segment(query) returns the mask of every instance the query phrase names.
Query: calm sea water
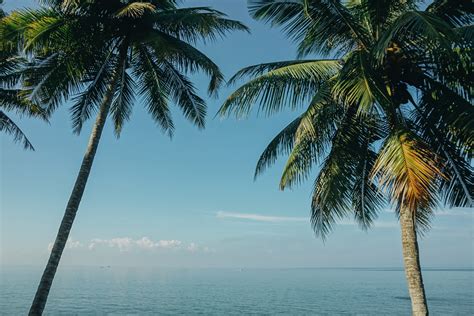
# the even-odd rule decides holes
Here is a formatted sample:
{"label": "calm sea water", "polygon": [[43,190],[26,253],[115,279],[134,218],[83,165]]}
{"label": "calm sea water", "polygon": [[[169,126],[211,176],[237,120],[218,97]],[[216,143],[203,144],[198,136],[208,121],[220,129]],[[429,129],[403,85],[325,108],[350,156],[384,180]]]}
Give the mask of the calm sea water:
{"label": "calm sea water", "polygon": [[[182,269],[90,268],[61,268],[58,273],[45,311],[46,315],[410,315],[410,307],[403,270],[395,269],[264,269]],[[426,270],[424,274],[428,300],[432,315],[474,315],[474,270]],[[28,268],[2,268],[0,291],[0,314],[5,315],[25,315],[27,311],[40,275],[41,270]]]}

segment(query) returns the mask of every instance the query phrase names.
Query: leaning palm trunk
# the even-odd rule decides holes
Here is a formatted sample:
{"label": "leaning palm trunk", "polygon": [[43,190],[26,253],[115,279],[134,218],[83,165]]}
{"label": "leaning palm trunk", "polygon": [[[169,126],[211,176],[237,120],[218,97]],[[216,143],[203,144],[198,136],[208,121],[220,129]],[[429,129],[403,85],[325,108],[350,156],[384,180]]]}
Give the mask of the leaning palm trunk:
{"label": "leaning palm trunk", "polygon": [[108,88],[101,105],[96,119],[82,163],[71,194],[58,232],[47,264],[38,287],[32,304],[30,308],[29,315],[42,315],[55,274],[62,254],[65,247],[80,203],[83,195],[88,178],[90,173],[101,136],[109,111],[113,97],[115,84],[119,76],[119,72],[117,70]]}
{"label": "leaning palm trunk", "polygon": [[415,217],[413,212],[407,209],[403,209],[400,215],[400,220],[402,240],[402,246],[405,270],[412,306],[412,314],[415,316],[421,316],[428,315],[428,309],[423,282],[419,257],[419,252],[416,229],[415,228]]}

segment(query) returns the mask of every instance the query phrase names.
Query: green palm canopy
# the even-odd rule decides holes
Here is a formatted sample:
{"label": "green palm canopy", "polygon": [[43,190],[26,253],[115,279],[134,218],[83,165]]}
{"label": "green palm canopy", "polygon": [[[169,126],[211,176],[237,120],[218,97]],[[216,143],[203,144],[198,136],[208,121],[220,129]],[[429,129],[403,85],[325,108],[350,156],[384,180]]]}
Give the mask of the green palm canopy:
{"label": "green palm canopy", "polygon": [[49,113],[66,100],[72,99],[71,115],[75,133],[80,131],[83,124],[98,108],[110,85],[114,85],[113,100],[110,110],[117,135],[121,132],[124,123],[129,119],[135,99],[140,97],[152,117],[163,130],[171,135],[174,127],[169,108],[170,103],[176,103],[187,118],[199,127],[203,127],[206,111],[204,100],[197,95],[194,86],[185,73],[202,71],[210,77],[209,93],[214,93],[224,80],[218,67],[205,55],[193,46],[197,41],[212,41],[232,30],[246,30],[245,26],[236,21],[226,19],[224,14],[206,7],[192,8],[177,8],[174,0],[136,1],[44,0],[45,6],[39,10],[25,10],[14,12],[7,18],[5,36],[22,44],[25,52],[35,57],[23,83],[30,90],[30,99],[41,103]]}
{"label": "green palm canopy", "polygon": [[220,114],[224,116],[233,113],[240,117],[248,114],[254,105],[268,116],[285,108],[298,110],[305,106],[305,110],[272,140],[261,156],[256,169],[256,177],[276,161],[279,155],[289,155],[280,183],[282,189],[294,186],[310,177],[313,165],[321,166],[313,188],[312,221],[316,233],[324,238],[329,233],[337,219],[351,214],[363,228],[368,228],[383,205],[381,191],[385,192],[396,206],[397,211],[403,208],[418,209],[416,216],[419,229],[427,228],[432,211],[439,197],[450,206],[472,206],[474,187],[473,171],[469,163],[474,143],[474,111],[471,103],[472,83],[471,61],[472,37],[472,8],[469,1],[435,1],[423,11],[417,9],[418,1],[372,1],[252,0],[250,10],[254,18],[282,27],[289,36],[298,43],[299,58],[311,55],[323,56],[328,59],[301,59],[256,65],[241,69],[229,82],[233,84],[246,77],[251,79],[231,94],[220,109]]}
{"label": "green palm canopy", "polygon": [[[311,206],[311,223],[317,235],[325,239],[339,219],[350,216],[365,230],[372,225],[379,211],[390,200],[400,219],[405,266],[414,315],[427,315],[428,311],[421,274],[416,233],[428,230],[434,208],[441,203],[450,207],[473,206],[474,174],[472,166],[474,138],[474,109],[471,102],[473,82],[472,69],[473,27],[474,6],[470,0],[436,0],[421,10],[422,1],[406,0],[249,0],[249,9],[254,18],[283,28],[287,35],[297,43],[299,59],[251,66],[240,70],[229,82],[236,83],[243,79],[249,80],[228,97],[219,112],[223,117],[234,113],[237,117],[246,116],[256,104],[259,111],[269,115],[286,108],[303,112],[270,142],[258,161],[255,176],[259,175],[282,155],[289,155],[280,182],[280,189],[290,188],[315,175]],[[320,57],[312,59],[302,59],[310,56]]]}

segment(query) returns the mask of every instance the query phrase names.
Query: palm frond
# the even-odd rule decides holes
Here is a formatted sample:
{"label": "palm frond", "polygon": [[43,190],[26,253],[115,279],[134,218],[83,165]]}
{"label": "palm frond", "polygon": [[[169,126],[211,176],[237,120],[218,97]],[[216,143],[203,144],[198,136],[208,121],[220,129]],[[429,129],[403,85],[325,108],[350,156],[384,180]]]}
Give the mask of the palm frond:
{"label": "palm frond", "polygon": [[249,9],[254,18],[269,22],[273,25],[283,26],[284,30],[291,38],[299,43],[299,56],[304,56],[311,53],[316,53],[327,54],[352,47],[355,47],[358,43],[363,46],[367,46],[368,39],[366,30],[340,1],[332,0],[308,1],[310,0],[252,0],[249,5]]}
{"label": "palm frond", "polygon": [[471,0],[435,0],[427,7],[426,11],[434,14],[442,18],[449,23],[455,26],[461,26],[471,24],[474,19],[474,6]]}
{"label": "palm frond", "polygon": [[120,75],[116,87],[115,95],[111,105],[110,112],[113,118],[114,124],[115,133],[118,138],[121,133],[124,123],[129,120],[132,112],[133,103],[134,99],[134,92],[136,84],[132,77],[127,72],[128,65],[128,61],[126,58],[119,67]]}
{"label": "palm frond", "polygon": [[[304,139],[310,140],[312,144],[317,149],[318,155],[324,152],[333,134],[338,121],[343,112],[343,108],[337,104],[331,102],[330,88],[325,84],[316,94],[313,98],[307,110],[288,125],[269,143],[261,155],[257,164],[254,177],[262,173],[277,160],[278,156],[291,154],[293,157],[292,149],[296,142],[301,147],[303,146],[299,144]],[[282,183],[283,190],[287,183]]]}
{"label": "palm frond", "polygon": [[246,116],[250,111],[253,104],[260,103],[259,110],[263,111],[268,115],[272,114],[281,110],[287,105],[293,109],[300,104],[310,100],[323,82],[331,78],[338,69],[340,65],[338,60],[312,60],[296,63],[286,62],[277,64],[284,66],[274,69],[272,64],[257,65],[243,70],[235,76],[234,80],[240,76],[247,74],[256,74],[267,69],[271,70],[251,80],[239,88],[230,96],[226,100],[219,110],[219,114],[223,116],[228,115],[233,111],[237,117]]}
{"label": "palm frond", "polygon": [[374,221],[378,217],[378,213],[384,204],[384,198],[380,191],[370,178],[370,172],[372,169],[377,156],[375,152],[367,145],[366,149],[360,157],[354,173],[355,179],[354,187],[352,197],[352,207],[354,211],[354,217],[356,221],[363,230],[366,230],[371,227]]}
{"label": "palm frond", "polygon": [[24,145],[23,146],[25,149],[34,150],[34,147],[20,128],[2,111],[0,109],[0,132],[3,132],[12,136],[15,142],[20,142]]}
{"label": "palm frond", "polygon": [[356,104],[358,107],[358,113],[370,113],[378,103],[383,104],[387,103],[387,96],[380,86],[381,84],[377,82],[377,76],[375,71],[369,61],[370,56],[364,51],[353,51],[348,57],[343,67],[339,73],[332,88],[332,92],[337,100],[343,104]]}
{"label": "palm frond", "polygon": [[154,60],[152,55],[145,46],[138,46],[136,52],[137,56],[134,60],[134,74],[137,78],[137,82],[139,89],[139,94],[143,96],[147,108],[154,121],[161,127],[163,131],[171,137],[174,130],[174,126],[168,104],[168,96],[170,93],[170,89],[168,83],[164,81],[166,77],[162,70]]}
{"label": "palm frond", "polygon": [[22,45],[26,51],[31,52],[35,47],[39,47],[46,44],[53,36],[57,36],[56,32],[64,25],[65,20],[61,18],[60,13],[53,9],[43,8],[37,10],[29,9],[14,11],[2,20],[2,26],[0,29],[0,33],[3,39],[12,43],[18,47]]}
{"label": "palm frond", "polygon": [[217,65],[209,58],[207,56],[191,45],[185,42],[161,32],[156,31],[151,33],[150,36],[143,42],[153,48],[155,55],[165,59],[166,59],[168,63],[172,63],[175,67],[179,67],[180,71],[189,72],[202,71],[207,74],[210,78],[208,89],[209,94],[215,94],[224,80],[223,75]]}
{"label": "palm frond", "polygon": [[194,7],[192,8],[182,8],[158,12],[153,15],[153,20],[155,23],[155,28],[160,31],[177,38],[185,41],[194,43],[200,40],[205,41],[213,41],[220,37],[224,37],[228,32],[236,30],[249,32],[249,29],[239,21],[227,19],[225,14],[219,11],[206,7]]}
{"label": "palm frond", "polygon": [[[450,110],[453,99],[445,100],[446,103],[440,103],[439,100],[433,100],[431,95],[424,95],[413,114],[414,121],[421,136],[431,144],[433,149],[438,155],[444,159],[445,163],[443,171],[447,177],[440,179],[440,190],[444,203],[452,207],[472,206],[474,199],[474,170],[469,163],[472,159],[472,141],[473,137],[472,132],[469,128],[469,123],[473,120],[471,119],[463,124],[463,117],[465,118],[468,113],[467,111],[454,111]],[[466,132],[471,134],[471,139],[464,137],[460,137],[457,133],[458,129],[449,124],[454,118],[461,118],[460,130],[467,124]],[[470,113],[470,117],[474,117],[474,113]]]}
{"label": "palm frond", "polygon": [[[311,223],[316,234],[322,238],[325,239],[332,229],[337,220],[347,216],[352,210],[354,188],[355,184],[355,174],[357,167],[361,162],[359,158],[361,150],[360,145],[361,135],[363,135],[360,124],[357,124],[355,109],[350,109],[345,116],[332,140],[332,148],[325,160],[315,181],[311,205]],[[365,214],[366,225],[370,219],[369,214]],[[356,218],[360,217],[355,214]]]}
{"label": "palm frond", "polygon": [[331,144],[345,114],[344,107],[341,105],[332,101],[328,92],[330,88],[324,85],[318,92],[313,99],[308,108],[301,116],[301,120],[295,134],[294,145],[283,171],[279,186],[282,190],[286,188],[302,182],[307,179],[310,171],[315,163],[319,163],[319,159],[325,155]]}
{"label": "palm frond", "polygon": [[145,2],[140,2],[136,1],[138,2],[133,2],[129,3],[125,6],[122,8],[115,14],[117,18],[127,17],[132,18],[138,18],[142,17],[145,13],[149,13],[155,11],[156,7],[151,3]]}
{"label": "palm frond", "polygon": [[293,147],[297,131],[301,121],[302,117],[299,116],[278,133],[267,146],[260,156],[259,160],[258,160],[254,176],[254,180],[261,174],[270,166],[275,163],[275,162],[280,155],[284,155],[290,153]]}
{"label": "palm frond", "polygon": [[167,82],[169,86],[170,95],[181,109],[186,118],[188,119],[200,128],[204,128],[205,124],[206,108],[205,101],[196,94],[194,85],[192,83],[186,76],[181,73],[169,62],[163,62],[162,69],[164,76],[163,81]]}
{"label": "palm frond", "polygon": [[357,1],[353,1],[349,3],[349,8],[357,13],[361,21],[366,21],[374,39],[378,39],[383,30],[395,20],[399,16],[409,10],[414,10],[418,1],[414,0],[361,0]]}
{"label": "palm frond", "polygon": [[401,130],[390,135],[383,145],[371,172],[372,177],[377,179],[383,190],[389,194],[391,200],[396,206],[398,211],[406,209],[414,213],[417,220],[417,228],[423,230],[429,227],[429,215],[437,202],[436,196],[438,179],[446,177],[442,172],[443,166],[439,158],[418,138],[411,133],[405,130]]}
{"label": "palm frond", "polygon": [[375,52],[378,57],[383,56],[389,47],[393,42],[406,42],[409,40],[412,42],[417,42],[419,46],[422,42],[425,49],[439,47],[449,48],[451,45],[451,40],[457,37],[452,27],[439,17],[429,12],[417,11],[409,11],[398,17],[384,32],[375,47]]}
{"label": "palm frond", "polygon": [[75,102],[70,109],[74,133],[80,134],[84,122],[90,118],[100,105],[111,81],[112,73],[118,70],[116,64],[120,61],[116,61],[116,57],[112,51],[102,58],[98,58],[96,65],[89,70],[82,82],[82,83],[87,85],[87,88],[82,92],[74,97]]}
{"label": "palm frond", "polygon": [[461,145],[466,149],[464,151],[468,158],[473,158],[472,148],[474,148],[474,109],[471,102],[461,96],[444,85],[428,77],[424,77],[428,85],[422,90],[423,94],[420,100],[420,104],[423,113],[416,116],[418,123],[427,122],[433,130],[442,131],[444,137],[453,143]]}
{"label": "palm frond", "polygon": [[298,50],[299,56],[306,56],[311,53],[320,54],[329,54],[333,53],[338,54],[342,52],[346,53],[348,50],[360,47],[364,49],[369,49],[371,41],[369,34],[370,32],[351,10],[344,5],[340,0],[304,0],[304,9],[307,17],[311,22],[304,35],[299,45]]}

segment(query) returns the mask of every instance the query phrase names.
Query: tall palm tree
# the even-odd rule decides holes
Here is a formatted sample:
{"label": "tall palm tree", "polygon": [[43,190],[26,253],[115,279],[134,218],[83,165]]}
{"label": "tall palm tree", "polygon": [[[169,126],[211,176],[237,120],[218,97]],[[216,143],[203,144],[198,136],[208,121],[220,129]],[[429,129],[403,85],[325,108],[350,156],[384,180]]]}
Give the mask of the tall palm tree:
{"label": "tall palm tree", "polygon": [[117,137],[121,133],[124,123],[130,118],[135,96],[140,96],[151,117],[171,137],[174,128],[169,106],[172,101],[177,104],[187,118],[200,128],[204,128],[206,109],[205,101],[198,96],[192,83],[185,73],[202,71],[210,77],[209,93],[213,94],[222,83],[223,77],[218,66],[192,45],[198,41],[213,40],[233,30],[248,30],[240,23],[226,18],[224,14],[206,7],[178,8],[175,0],[154,0],[144,1],[122,0],[49,0],[44,2],[48,5],[38,10],[25,10],[12,13],[6,20],[6,35],[22,44],[26,53],[34,55],[36,59],[25,76],[24,86],[28,88],[30,98],[43,104],[46,111],[50,112],[72,96],[71,116],[75,133],[80,132],[84,122],[97,112],[96,118],[83,160],[53,247],[30,310],[30,315],[39,315],[43,312],[49,291],[81,200],[107,117],[111,116]]}
{"label": "tall palm tree", "polygon": [[[17,48],[10,42],[4,38],[2,30],[2,22],[6,15],[4,11],[0,8],[0,97],[0,131],[12,136],[15,142],[21,142],[24,148],[34,150],[32,144],[20,128],[3,110],[16,112],[16,114],[40,117],[46,119],[41,110],[41,108],[29,101],[23,90],[17,87],[25,60],[17,55]],[[0,5],[3,5],[3,0],[0,0]]]}
{"label": "tall palm tree", "polygon": [[270,115],[284,108],[297,109],[304,104],[307,108],[274,138],[262,154],[257,164],[255,176],[259,175],[281,155],[289,155],[280,183],[280,189],[292,187],[310,177],[313,165],[321,165],[314,184],[311,208],[311,222],[316,234],[324,239],[340,217],[352,216],[364,230],[370,227],[381,208],[390,200],[400,221],[405,271],[414,315],[427,315],[428,311],[420,264],[417,236],[429,228],[430,219],[439,200],[450,206],[473,206],[474,176],[472,165],[474,138],[474,109],[472,105],[472,30],[473,7],[470,1],[448,0],[433,1],[422,11],[418,6],[421,1],[409,0],[250,0],[249,9],[254,18],[282,27],[289,37],[297,42],[299,57],[318,55],[327,59],[293,60],[255,65],[242,69],[232,78],[231,83],[247,77],[251,79],[231,94],[220,109],[220,114],[226,116],[233,113],[238,116],[247,116],[255,103],[260,110]]}

